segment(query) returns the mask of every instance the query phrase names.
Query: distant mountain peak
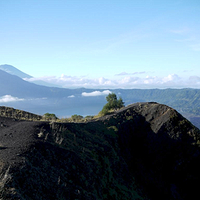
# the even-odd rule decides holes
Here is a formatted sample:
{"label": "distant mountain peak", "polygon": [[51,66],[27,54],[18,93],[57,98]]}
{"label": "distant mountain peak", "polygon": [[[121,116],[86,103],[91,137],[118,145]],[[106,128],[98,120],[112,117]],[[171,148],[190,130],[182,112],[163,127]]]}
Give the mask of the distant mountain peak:
{"label": "distant mountain peak", "polygon": [[[25,80],[28,81],[27,79],[33,78],[33,76],[31,76],[21,71],[15,67],[11,65],[7,64],[2,64],[4,65],[0,65],[0,70],[2,70],[12,75],[14,75],[20,77],[20,78]],[[41,80],[42,81],[38,80],[39,81],[35,80],[37,81],[32,81],[32,83],[34,83],[38,85],[46,86],[51,87],[59,87],[58,85],[52,84],[46,82]]]}
{"label": "distant mountain peak", "polygon": [[31,78],[33,77],[23,72],[11,65],[5,64],[4,65],[0,65],[0,69],[10,74],[15,75],[21,78]]}

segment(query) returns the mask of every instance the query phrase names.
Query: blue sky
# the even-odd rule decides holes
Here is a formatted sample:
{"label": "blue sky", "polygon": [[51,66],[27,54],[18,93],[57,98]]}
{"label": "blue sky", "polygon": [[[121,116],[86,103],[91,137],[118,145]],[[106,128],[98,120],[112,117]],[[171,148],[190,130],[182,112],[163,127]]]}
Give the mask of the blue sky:
{"label": "blue sky", "polygon": [[76,0],[20,0],[16,1],[12,0],[0,1],[0,64],[11,64],[22,71],[35,77],[35,79],[40,79],[58,84],[64,87],[121,88],[159,88],[174,87],[178,88],[189,87],[200,88],[200,0],[170,0],[166,1],[146,0],[131,1],[127,0],[112,0],[108,1]]}

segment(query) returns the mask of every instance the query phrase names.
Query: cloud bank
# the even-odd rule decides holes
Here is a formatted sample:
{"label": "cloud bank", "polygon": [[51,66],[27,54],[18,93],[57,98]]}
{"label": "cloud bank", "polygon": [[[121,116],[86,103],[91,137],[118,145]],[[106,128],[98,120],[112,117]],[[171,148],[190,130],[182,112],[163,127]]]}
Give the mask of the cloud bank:
{"label": "cloud bank", "polygon": [[[50,83],[56,84],[62,87],[67,88],[81,88],[79,87],[89,88],[96,89],[94,88],[105,89],[113,89],[117,88],[128,89],[136,88],[147,89],[158,88],[162,89],[169,88],[199,88],[200,90],[200,77],[198,76],[191,76],[187,78],[181,77],[176,74],[170,74],[166,76],[162,77],[154,76],[144,76],[144,72],[139,72],[130,74],[130,73],[123,72],[119,74],[116,75],[120,77],[118,79],[115,75],[113,79],[104,78],[106,77],[95,78],[79,77],[73,76],[61,75],[60,77],[52,76],[36,78],[24,79],[24,80],[32,82],[37,80],[41,80]],[[96,94],[92,94],[90,95],[95,95],[99,94],[98,92]],[[140,73],[143,77],[139,76]]]}
{"label": "cloud bank", "polygon": [[10,95],[5,95],[1,97],[0,98],[0,103],[14,102],[19,101],[24,101],[24,99],[21,99],[17,97],[14,97]]}

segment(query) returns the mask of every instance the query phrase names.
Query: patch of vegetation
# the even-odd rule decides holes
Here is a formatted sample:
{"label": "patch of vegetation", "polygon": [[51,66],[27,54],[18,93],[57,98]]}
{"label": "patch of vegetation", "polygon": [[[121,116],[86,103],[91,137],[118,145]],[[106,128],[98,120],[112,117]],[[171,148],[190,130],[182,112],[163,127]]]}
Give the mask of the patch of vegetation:
{"label": "patch of vegetation", "polygon": [[102,110],[101,110],[99,114],[100,116],[104,116],[105,115],[113,112],[123,107],[124,107],[124,103],[121,97],[118,100],[116,95],[115,93],[111,93],[106,97],[107,103],[108,104],[105,104]]}
{"label": "patch of vegetation", "polygon": [[43,115],[43,119],[50,121],[54,120],[52,121],[54,121],[58,119],[56,115],[51,113],[46,113]]}
{"label": "patch of vegetation", "polygon": [[81,122],[83,120],[83,116],[75,114],[71,116],[71,120],[74,122]]}
{"label": "patch of vegetation", "polygon": [[68,118],[61,118],[56,120],[56,122],[67,123],[75,122],[76,123],[82,123],[89,122],[95,118],[94,116],[86,116],[84,117],[80,115],[75,114],[70,117]]}
{"label": "patch of vegetation", "polygon": [[42,119],[42,116],[27,112],[22,110],[16,109],[9,107],[4,106],[0,106],[0,116],[8,118],[11,118],[19,120],[24,120],[37,121]]}
{"label": "patch of vegetation", "polygon": [[108,127],[109,131],[110,129],[115,131],[116,133],[118,130],[119,129],[115,126],[112,126]]}

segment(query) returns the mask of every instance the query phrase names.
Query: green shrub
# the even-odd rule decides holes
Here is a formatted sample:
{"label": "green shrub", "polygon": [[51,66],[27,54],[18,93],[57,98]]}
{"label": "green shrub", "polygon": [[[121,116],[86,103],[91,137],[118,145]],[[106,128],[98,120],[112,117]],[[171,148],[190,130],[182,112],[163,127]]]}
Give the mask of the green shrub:
{"label": "green shrub", "polygon": [[107,103],[108,104],[105,104],[103,108],[99,113],[100,116],[102,116],[121,108],[124,107],[124,103],[121,97],[118,100],[116,95],[115,93],[111,93],[106,97]]}
{"label": "green shrub", "polygon": [[55,114],[49,113],[45,113],[43,116],[44,119],[47,120],[57,120],[58,119]]}

